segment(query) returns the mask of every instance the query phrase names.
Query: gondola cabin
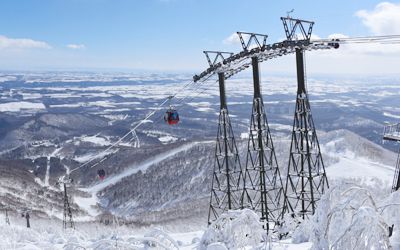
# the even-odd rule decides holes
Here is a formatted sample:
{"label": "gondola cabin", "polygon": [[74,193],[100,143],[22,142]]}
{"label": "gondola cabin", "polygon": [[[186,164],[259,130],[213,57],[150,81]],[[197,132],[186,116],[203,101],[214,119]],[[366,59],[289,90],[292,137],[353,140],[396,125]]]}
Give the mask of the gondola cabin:
{"label": "gondola cabin", "polygon": [[179,115],[177,111],[172,109],[168,110],[165,114],[164,118],[165,122],[169,124],[170,125],[176,125],[179,121]]}
{"label": "gondola cabin", "polygon": [[105,176],[105,170],[103,169],[99,169],[101,170],[98,170],[97,174],[98,172],[98,176],[100,180],[104,180]]}

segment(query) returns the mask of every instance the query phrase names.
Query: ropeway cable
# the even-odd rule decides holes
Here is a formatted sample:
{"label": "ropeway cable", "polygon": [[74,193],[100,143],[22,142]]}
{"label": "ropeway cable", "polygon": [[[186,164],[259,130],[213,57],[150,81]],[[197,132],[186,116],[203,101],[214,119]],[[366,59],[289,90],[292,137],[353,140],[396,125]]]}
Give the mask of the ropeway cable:
{"label": "ropeway cable", "polygon": [[[177,96],[181,94],[184,89],[190,86],[195,84],[197,82],[191,81],[180,88],[180,90],[169,96],[152,111],[146,115],[144,119],[140,120],[136,125],[125,134],[117,141],[108,147],[104,150],[97,154],[92,157],[84,163],[70,171],[70,174],[75,171],[88,165],[96,159],[98,159],[98,156],[109,152],[118,145],[133,132],[141,126],[149,121],[149,119],[167,103],[170,103],[172,99],[176,98]],[[316,40],[312,40],[312,42],[336,42],[340,44],[349,44],[353,43],[355,44],[372,43],[395,44],[400,44],[400,35],[387,35],[383,36],[356,37],[343,38],[323,39]],[[176,104],[181,105],[190,96],[186,94],[186,95],[176,101]],[[104,161],[107,156],[106,156],[101,159],[95,164],[89,168],[92,168],[100,163]],[[203,83],[207,81],[214,74],[210,74],[209,76],[201,81]],[[194,99],[195,97],[190,98]]]}
{"label": "ropeway cable", "polygon": [[[180,88],[179,91],[175,92],[175,94],[169,96],[152,111],[146,115],[144,119],[141,120],[131,129],[118,140],[104,150],[93,156],[88,160],[79,166],[73,169],[69,172],[69,175],[77,170],[82,168],[88,165],[92,162],[99,158],[97,156],[111,152],[112,149],[118,145],[133,132],[134,132],[142,125],[148,122],[151,117],[161,109],[164,105],[177,96],[186,88],[191,85],[195,83],[194,81],[190,81]],[[104,157],[94,164],[89,167],[92,168],[96,166],[105,160],[106,160],[107,156],[106,154]],[[181,105],[185,99],[190,95],[186,95],[177,101]],[[210,75],[210,76],[203,80],[202,83],[206,82],[212,75]],[[161,116],[161,120],[162,118],[164,116]]]}

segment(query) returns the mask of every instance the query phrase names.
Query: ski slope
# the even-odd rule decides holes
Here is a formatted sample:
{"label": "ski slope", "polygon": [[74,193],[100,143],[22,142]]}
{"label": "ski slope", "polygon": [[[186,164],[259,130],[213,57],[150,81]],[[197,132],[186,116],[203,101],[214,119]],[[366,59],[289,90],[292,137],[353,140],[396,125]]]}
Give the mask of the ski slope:
{"label": "ski slope", "polygon": [[83,191],[90,192],[88,193],[96,194],[107,187],[114,185],[120,181],[124,178],[135,174],[140,171],[145,172],[151,166],[159,163],[177,154],[185,151],[200,143],[210,143],[209,141],[207,142],[195,142],[189,143],[171,150],[153,157],[149,160],[147,160],[137,165],[133,165],[124,171],[108,178],[103,181],[96,184],[88,188],[80,189]]}
{"label": "ski slope", "polygon": [[[135,174],[139,172],[139,171],[144,172],[150,167],[163,161],[177,154],[188,150],[194,146],[199,144],[206,143],[210,143],[213,141],[204,141],[202,142],[194,142],[183,145],[166,152],[160,154],[155,156],[150,159],[143,162],[137,165],[133,165],[128,168],[122,172],[118,174],[111,176],[103,181],[96,184],[90,187],[86,188],[82,188],[79,190],[89,193],[91,197],[75,197],[74,199],[79,206],[86,211],[92,216],[97,216],[101,212],[96,208],[98,202],[97,193],[106,188],[114,185],[119,182],[124,178]],[[78,220],[85,220],[89,219],[89,217],[83,217]]]}
{"label": "ski slope", "polygon": [[359,179],[368,184],[375,178],[380,180],[384,183],[388,183],[391,185],[393,179],[394,167],[385,165],[381,163],[372,161],[368,159],[361,157],[354,157],[348,154],[343,154],[345,155],[341,155],[339,162],[333,164],[326,169],[327,175],[330,179],[339,179],[348,178]]}

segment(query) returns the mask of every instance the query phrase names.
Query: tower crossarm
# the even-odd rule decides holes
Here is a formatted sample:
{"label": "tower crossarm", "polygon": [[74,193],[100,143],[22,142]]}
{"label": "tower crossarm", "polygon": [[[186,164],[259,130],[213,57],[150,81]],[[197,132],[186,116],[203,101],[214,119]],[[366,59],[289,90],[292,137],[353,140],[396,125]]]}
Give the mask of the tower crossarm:
{"label": "tower crossarm", "polygon": [[304,51],[319,50],[338,48],[339,41],[330,41],[326,40],[322,41],[318,40],[313,41],[305,40],[287,40],[271,44],[261,45],[264,43],[258,40],[261,46],[256,46],[253,48],[236,53],[212,51],[203,51],[206,55],[209,67],[198,75],[192,76],[195,82],[204,80],[219,72],[225,72],[225,79],[227,79],[251,66],[251,58],[257,56],[260,63],[261,62],[287,55],[296,53],[296,48],[300,48]]}
{"label": "tower crossarm", "polygon": [[310,41],[312,33],[314,22],[300,19],[297,19],[289,17],[281,17],[281,18],[284,28],[287,40],[289,41],[298,40],[305,40]]}
{"label": "tower crossarm", "polygon": [[219,66],[225,59],[233,55],[235,53],[230,52],[214,51],[203,51],[203,52],[205,55],[208,63],[211,68]]}
{"label": "tower crossarm", "polygon": [[244,32],[237,32],[238,35],[243,49],[245,51],[247,51],[252,48],[259,48],[261,49],[266,46],[268,35],[260,34],[256,33]]}

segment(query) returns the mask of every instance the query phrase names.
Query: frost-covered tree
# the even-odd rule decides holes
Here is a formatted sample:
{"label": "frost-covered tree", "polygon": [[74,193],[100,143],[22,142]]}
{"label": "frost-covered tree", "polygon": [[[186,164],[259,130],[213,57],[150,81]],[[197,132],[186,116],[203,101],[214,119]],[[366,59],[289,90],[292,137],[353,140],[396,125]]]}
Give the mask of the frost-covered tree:
{"label": "frost-covered tree", "polygon": [[243,248],[247,246],[251,246],[255,249],[260,244],[265,234],[264,230],[257,214],[248,209],[241,210],[229,211],[221,215],[217,220],[213,222],[205,232],[199,244],[199,250],[207,250],[209,246],[213,249],[221,249],[223,245],[228,249],[236,249]]}
{"label": "frost-covered tree", "polygon": [[381,207],[378,205],[376,197],[368,189],[346,183],[342,183],[330,189],[322,198],[314,216],[308,221],[298,227],[293,236],[294,242],[312,241],[313,245],[312,249],[357,249],[361,250],[366,249],[391,249],[391,244],[389,238],[389,227],[386,219],[381,215],[382,211]]}

